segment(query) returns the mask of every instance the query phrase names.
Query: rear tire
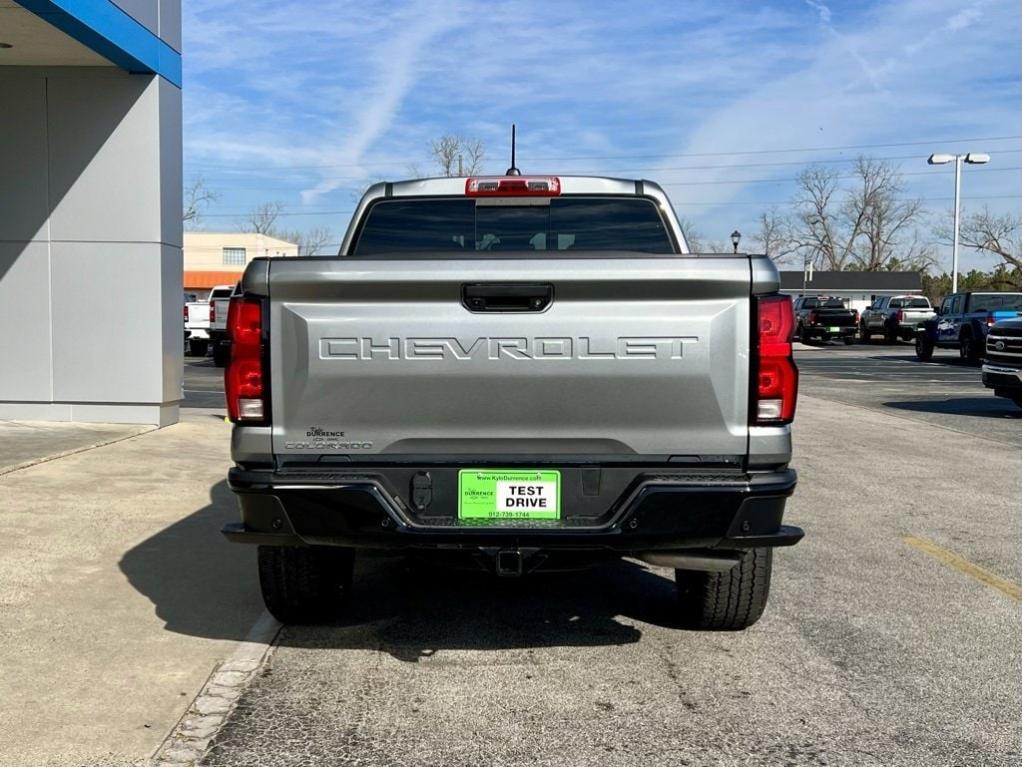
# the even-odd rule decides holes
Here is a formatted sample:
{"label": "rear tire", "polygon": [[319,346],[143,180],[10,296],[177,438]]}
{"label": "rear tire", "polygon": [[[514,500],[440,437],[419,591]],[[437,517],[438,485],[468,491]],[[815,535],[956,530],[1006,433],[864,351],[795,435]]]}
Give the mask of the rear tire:
{"label": "rear tire", "polygon": [[268,611],[279,621],[290,624],[309,624],[326,622],[337,616],[344,601],[350,593],[354,566],[355,550],[351,548],[258,546],[258,571],[263,600]]}
{"label": "rear tire", "polygon": [[213,359],[215,367],[225,367],[228,354],[228,347],[222,342],[216,344],[213,349]]}
{"label": "rear tire", "polygon": [[683,570],[675,570],[677,589],[679,622],[684,627],[693,629],[731,631],[743,630],[754,624],[762,615],[768,600],[772,566],[772,548],[757,548],[745,552],[737,564],[728,572],[702,572]]}
{"label": "rear tire", "polygon": [[932,341],[922,334],[918,334],[915,339],[915,351],[917,359],[921,361],[929,361],[932,359],[934,348]]}
{"label": "rear tire", "polygon": [[898,343],[897,327],[886,326],[884,334],[884,340],[886,345],[893,345]]}
{"label": "rear tire", "polygon": [[803,345],[807,345],[811,344],[812,339],[807,330],[803,326],[799,332],[799,339]]}
{"label": "rear tire", "polygon": [[191,339],[189,342],[189,356],[202,358],[206,356],[208,349],[208,341],[204,339]]}
{"label": "rear tire", "polygon": [[862,343],[867,344],[871,343],[871,335],[867,326],[863,323],[861,323],[859,329],[859,336]]}
{"label": "rear tire", "polygon": [[854,336],[844,336],[843,339],[842,339],[845,345],[850,345],[854,344],[856,340]]}
{"label": "rear tire", "polygon": [[973,364],[979,363],[980,355],[980,346],[975,341],[970,332],[966,332],[960,337],[959,346],[960,357],[968,363]]}

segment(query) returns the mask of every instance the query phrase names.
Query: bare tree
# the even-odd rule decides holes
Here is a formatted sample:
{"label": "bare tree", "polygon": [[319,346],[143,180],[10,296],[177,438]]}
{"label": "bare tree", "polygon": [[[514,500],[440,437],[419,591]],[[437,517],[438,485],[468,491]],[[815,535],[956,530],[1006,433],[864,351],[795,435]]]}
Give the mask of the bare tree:
{"label": "bare tree", "polygon": [[203,209],[208,205],[218,200],[219,195],[208,187],[203,177],[201,175],[193,177],[183,191],[183,199],[182,222],[187,225],[194,225],[199,223]]}
{"label": "bare tree", "polygon": [[693,222],[688,217],[678,216],[678,222],[690,252],[695,253],[707,252],[705,249],[704,237]]}
{"label": "bare tree", "polygon": [[[985,207],[982,211],[965,217],[960,226],[960,243],[966,247],[998,256],[1008,268],[1022,269],[1022,217],[1010,214],[997,215],[992,213]],[[946,232],[940,231],[950,239],[950,231]]]}
{"label": "bare tree", "polygon": [[757,250],[763,253],[776,262],[780,264],[795,260],[795,247],[792,242],[791,227],[791,221],[774,207],[761,213],[758,219],[758,229],[752,238]]}
{"label": "bare tree", "polygon": [[273,236],[298,245],[297,256],[317,255],[329,245],[333,239],[333,233],[326,227],[317,227],[304,231],[294,230],[282,232],[272,232]]}
{"label": "bare tree", "polygon": [[241,222],[241,228],[247,231],[272,235],[274,231],[277,219],[284,210],[284,204],[278,201],[261,204],[250,210]]}
{"label": "bare tree", "polygon": [[446,134],[430,142],[430,152],[440,174],[447,177],[475,175],[481,170],[485,154],[484,144],[478,139],[471,139],[458,135]]}
{"label": "bare tree", "polygon": [[854,184],[848,188],[841,188],[839,173],[835,170],[814,166],[803,171],[797,178],[798,189],[793,202],[795,210],[790,229],[790,251],[799,253],[804,261],[832,270],[856,269],[865,270],[886,270],[893,258],[898,258],[900,264],[922,268],[932,263],[932,251],[918,246],[918,238],[913,234],[912,244],[906,246],[905,239],[922,214],[922,201],[900,199],[904,186],[900,175],[894,167],[884,161],[860,157],[853,168]]}
{"label": "bare tree", "polygon": [[913,232],[911,241],[907,243],[902,239],[923,214],[923,202],[918,199],[899,199],[905,188],[900,175],[891,165],[880,161],[868,160],[860,157],[857,161],[855,171],[860,183],[854,197],[849,197],[850,212],[857,218],[862,211],[863,217],[862,235],[853,250],[853,261],[856,268],[867,271],[884,270],[894,257],[904,266],[921,269],[934,263],[932,250],[927,246],[920,245],[917,234]]}

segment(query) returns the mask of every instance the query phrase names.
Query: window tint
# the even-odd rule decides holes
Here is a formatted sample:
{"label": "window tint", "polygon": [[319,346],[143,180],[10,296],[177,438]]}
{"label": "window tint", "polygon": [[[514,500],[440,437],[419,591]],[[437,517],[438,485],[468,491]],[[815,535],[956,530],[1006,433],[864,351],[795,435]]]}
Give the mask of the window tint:
{"label": "window tint", "polygon": [[818,306],[819,302],[815,297],[806,297],[803,301],[802,308],[814,308]]}
{"label": "window tint", "polygon": [[931,308],[928,300],[924,298],[905,299],[905,308]]}
{"label": "window tint", "polygon": [[1004,294],[973,294],[970,299],[970,312],[980,312],[985,311],[990,312],[1004,310],[1022,310],[1022,294],[1002,293]]}
{"label": "window tint", "polygon": [[670,254],[675,251],[659,213],[652,202],[637,198],[556,198],[545,204],[498,205],[479,204],[473,199],[389,200],[376,203],[370,210],[354,249],[356,255],[419,251],[427,253],[455,253],[537,251],[620,250]]}
{"label": "window tint", "polygon": [[825,300],[822,304],[822,308],[845,308],[845,304],[844,299],[836,298],[830,298]]}

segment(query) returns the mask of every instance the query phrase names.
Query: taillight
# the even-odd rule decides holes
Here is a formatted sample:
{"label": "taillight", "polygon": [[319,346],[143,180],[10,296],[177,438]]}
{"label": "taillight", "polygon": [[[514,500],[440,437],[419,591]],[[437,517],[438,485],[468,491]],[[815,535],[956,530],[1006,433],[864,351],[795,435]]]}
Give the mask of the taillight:
{"label": "taillight", "polygon": [[209,321],[211,325],[215,323],[216,317],[216,308],[215,303],[211,302],[209,306]]}
{"label": "taillight", "polygon": [[503,177],[475,177],[466,179],[465,194],[469,196],[480,197],[493,196],[527,196],[548,197],[559,196],[561,192],[560,181],[559,177],[542,177],[507,176]]}
{"label": "taillight", "polygon": [[989,314],[986,319],[986,325],[989,327],[997,322],[997,318],[992,314]]}
{"label": "taillight", "polygon": [[262,302],[258,299],[237,297],[230,299],[227,322],[227,334],[230,344],[230,351],[225,369],[225,388],[229,418],[235,422],[263,421],[267,414],[265,374],[263,363],[264,353],[262,338]]}
{"label": "taillight", "polygon": [[853,316],[854,324],[858,324],[859,320],[860,317],[859,312],[857,309],[853,309]]}
{"label": "taillight", "polygon": [[189,309],[187,305],[186,304],[183,308],[183,317],[185,322],[189,321],[188,320],[189,314]]}
{"label": "taillight", "polygon": [[810,311],[808,315],[808,320],[809,324],[815,324],[817,320],[816,311]]}
{"label": "taillight", "polygon": [[896,313],[896,321],[900,323],[904,321],[904,312],[902,309],[898,309]]}
{"label": "taillight", "polygon": [[755,298],[757,316],[758,340],[755,362],[757,382],[753,402],[752,423],[762,425],[789,424],[794,418],[797,394],[798,372],[794,363],[791,339],[793,328],[791,297],[778,295]]}

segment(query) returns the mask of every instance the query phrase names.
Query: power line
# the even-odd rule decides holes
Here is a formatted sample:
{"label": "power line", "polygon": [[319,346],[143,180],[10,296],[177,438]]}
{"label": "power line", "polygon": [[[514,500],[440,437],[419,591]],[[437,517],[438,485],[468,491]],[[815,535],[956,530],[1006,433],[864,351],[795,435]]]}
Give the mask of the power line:
{"label": "power line", "polygon": [[[687,158],[782,154],[788,153],[855,150],[917,146],[927,146],[954,143],[1015,140],[1022,139],[1022,134],[1009,136],[975,137],[905,142],[791,148],[673,154],[636,154],[593,156],[541,156],[530,158],[529,162],[542,161],[566,161],[632,159]],[[399,160],[336,164],[292,165],[274,165],[272,170],[300,169],[359,168],[363,167],[405,165],[421,161],[421,157],[413,160]],[[235,166],[224,166],[208,165],[202,167],[233,170]]]}
{"label": "power line", "polygon": [[[838,158],[824,161],[790,161],[717,165],[700,165],[599,169],[574,169],[562,172],[561,176],[593,174],[597,175],[632,174],[647,172],[661,172],[723,170],[768,167],[822,166],[857,162],[858,158]],[[902,155],[870,158],[881,161],[921,159],[918,155]],[[218,186],[217,191],[261,191],[263,187],[250,187]],[[994,167],[971,169],[970,174],[980,172],[999,172],[1018,169],[1017,167],[1005,168]],[[334,177],[335,181],[357,181],[364,185],[368,181],[363,177]],[[772,180],[766,179],[762,181],[755,180],[746,182],[738,181],[714,181],[701,183],[760,183]],[[252,175],[262,174],[271,175],[276,169],[253,169]],[[900,175],[932,175],[934,171],[920,171],[918,172],[904,172]],[[997,155],[1016,154],[1022,153],[1022,149],[1014,150],[999,150]]]}

